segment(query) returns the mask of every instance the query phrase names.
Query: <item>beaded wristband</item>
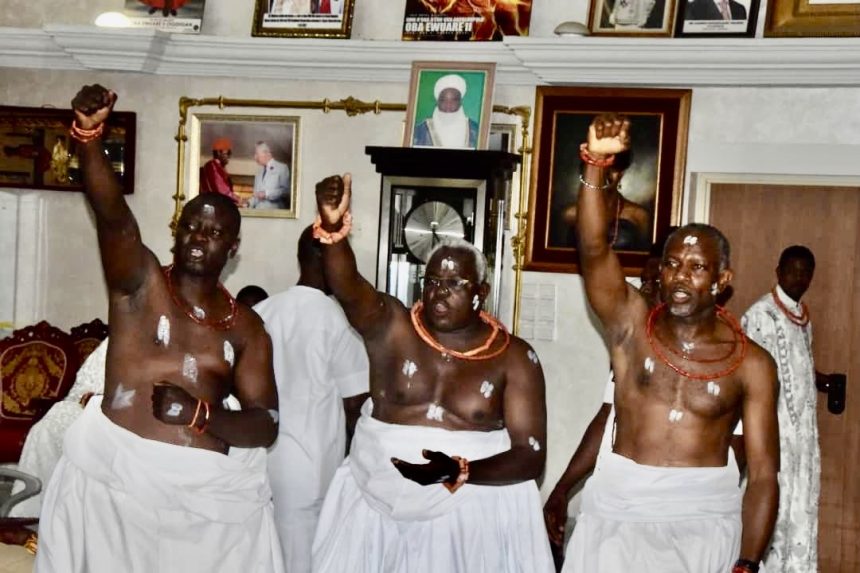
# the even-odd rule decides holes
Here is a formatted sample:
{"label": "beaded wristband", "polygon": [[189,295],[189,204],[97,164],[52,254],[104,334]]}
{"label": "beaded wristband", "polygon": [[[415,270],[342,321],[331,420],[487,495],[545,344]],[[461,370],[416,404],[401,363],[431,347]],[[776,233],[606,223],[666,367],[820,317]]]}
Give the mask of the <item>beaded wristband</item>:
{"label": "beaded wristband", "polygon": [[207,402],[202,402],[205,410],[205,416],[202,424],[199,428],[195,428],[195,432],[198,434],[203,434],[208,427],[210,416],[210,404]]}
{"label": "beaded wristband", "polygon": [[579,178],[580,183],[587,188],[598,191],[603,191],[609,188],[608,180],[603,186],[596,186],[589,183],[580,175]]}
{"label": "beaded wristband", "polygon": [[315,219],[312,229],[313,237],[319,240],[321,244],[333,245],[344,239],[350,232],[352,225],[352,214],[348,211],[343,215],[341,228],[337,231],[333,232],[329,232],[322,228],[322,221],[319,215]]}
{"label": "beaded wristband", "polygon": [[71,138],[81,143],[88,143],[97,139],[103,134],[104,128],[104,123],[99,124],[96,128],[89,130],[81,128],[77,125],[76,120],[73,120],[69,133]]}
{"label": "beaded wristband", "polygon": [[601,158],[596,158],[589,152],[587,143],[582,143],[580,146],[580,157],[582,161],[588,164],[603,168],[613,165],[615,158],[614,154]]}
{"label": "beaded wristband", "polygon": [[759,569],[759,563],[749,560],[741,558],[736,561],[732,569],[732,573],[758,573]]}
{"label": "beaded wristband", "polygon": [[456,492],[461,487],[466,483],[469,477],[469,463],[467,459],[457,456],[452,456],[452,458],[458,462],[460,471],[454,483],[443,482],[443,484],[448,490],[452,494]]}

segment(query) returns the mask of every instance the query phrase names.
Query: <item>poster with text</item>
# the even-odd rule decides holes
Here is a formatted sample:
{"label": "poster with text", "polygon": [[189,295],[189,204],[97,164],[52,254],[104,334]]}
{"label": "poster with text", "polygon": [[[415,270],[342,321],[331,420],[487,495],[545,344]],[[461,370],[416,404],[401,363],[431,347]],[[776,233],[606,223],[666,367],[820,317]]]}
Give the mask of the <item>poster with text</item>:
{"label": "poster with text", "polygon": [[153,28],[173,33],[200,33],[205,0],[125,0],[124,14],[128,17],[131,27],[146,28]]}
{"label": "poster with text", "polygon": [[500,40],[505,36],[527,36],[530,22],[532,0],[407,0],[403,24],[402,40],[439,40],[464,41],[474,40],[481,41]]}

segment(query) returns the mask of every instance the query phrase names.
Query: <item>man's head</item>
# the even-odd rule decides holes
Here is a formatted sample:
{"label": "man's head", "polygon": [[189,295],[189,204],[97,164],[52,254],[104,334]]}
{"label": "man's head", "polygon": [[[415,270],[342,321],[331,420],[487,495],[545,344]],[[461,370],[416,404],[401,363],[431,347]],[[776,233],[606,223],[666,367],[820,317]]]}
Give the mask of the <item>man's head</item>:
{"label": "man's head", "polygon": [[297,254],[300,270],[300,275],[299,284],[305,286],[321,290],[327,294],[331,294],[326,282],[324,273],[322,255],[322,247],[320,243],[313,235],[313,226],[311,225],[304,229],[299,238],[297,248]]}
{"label": "man's head", "polygon": [[707,224],[693,223],[679,228],[668,237],[663,250],[660,282],[660,294],[662,302],[666,303],[671,314],[680,317],[688,317],[705,312],[711,312],[716,302],[716,298],[728,285],[732,277],[730,266],[730,249],[728,241],[718,229]]}
{"label": "man's head", "polygon": [[480,310],[489,292],[487,281],[487,264],[484,255],[472,244],[463,240],[446,240],[431,251],[425,270],[423,297],[425,320],[433,329],[446,332],[462,329],[479,319]]}
{"label": "man's head", "polygon": [[174,263],[178,271],[198,275],[219,275],[228,258],[234,257],[238,248],[241,217],[237,207],[233,201],[226,196],[214,193],[205,193],[197,196],[184,206],[177,226],[174,247]]}
{"label": "man's head", "polygon": [[810,249],[801,245],[793,245],[783,250],[780,256],[776,272],[779,285],[786,294],[798,303],[808,289],[813,278],[815,267],[815,258]]}
{"label": "man's head", "polygon": [[434,86],[434,95],[439,111],[446,113],[452,113],[456,112],[461,108],[462,100],[466,92],[466,83],[462,76],[455,74],[448,74],[438,79]]}
{"label": "man's head", "polygon": [[226,166],[232,154],[232,145],[229,139],[222,137],[215,140],[212,145],[212,150],[213,158],[219,161],[221,164]]}
{"label": "man's head", "polygon": [[255,150],[254,159],[258,165],[265,166],[271,160],[273,156],[270,148],[268,144],[262,141],[256,143]]}
{"label": "man's head", "polygon": [[237,301],[251,307],[268,298],[268,293],[261,287],[257,285],[247,285],[240,290],[235,297]]}

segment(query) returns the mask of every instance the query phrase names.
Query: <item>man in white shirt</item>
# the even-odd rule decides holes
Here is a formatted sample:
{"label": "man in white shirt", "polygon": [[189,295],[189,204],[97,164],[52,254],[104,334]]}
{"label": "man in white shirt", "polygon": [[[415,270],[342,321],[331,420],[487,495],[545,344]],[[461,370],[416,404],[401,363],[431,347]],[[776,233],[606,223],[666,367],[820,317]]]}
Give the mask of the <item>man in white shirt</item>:
{"label": "man in white shirt", "polygon": [[291,201],[291,187],[290,170],[287,164],[274,159],[271,149],[267,143],[261,141],[256,144],[254,159],[262,168],[255,174],[253,196],[250,207],[257,209],[289,209]]}
{"label": "man in white shirt", "polygon": [[335,471],[344,459],[348,437],[358,418],[361,405],[367,398],[369,374],[367,357],[363,342],[351,327],[338,303],[329,297],[323,273],[320,247],[309,226],[302,234],[298,243],[300,277],[296,286],[266,299],[254,307],[265,323],[266,329],[273,341],[274,365],[281,415],[278,440],[269,452],[268,470],[272,487],[276,522],[287,568],[292,573],[309,573],[311,569],[311,547],[322,502]]}
{"label": "man in white shirt", "polygon": [[817,569],[818,512],[820,485],[820,455],[816,409],[816,384],[827,385],[828,377],[815,371],[812,349],[812,328],[807,307],[800,300],[811,284],[815,266],[814,255],[807,247],[797,245],[786,248],[781,254],[776,272],[778,284],[749,308],[742,318],[742,326],[749,337],[767,350],[777,363],[779,386],[778,411],[781,463],[779,478],[780,501],[777,521],[765,562],[768,573],[814,573]]}

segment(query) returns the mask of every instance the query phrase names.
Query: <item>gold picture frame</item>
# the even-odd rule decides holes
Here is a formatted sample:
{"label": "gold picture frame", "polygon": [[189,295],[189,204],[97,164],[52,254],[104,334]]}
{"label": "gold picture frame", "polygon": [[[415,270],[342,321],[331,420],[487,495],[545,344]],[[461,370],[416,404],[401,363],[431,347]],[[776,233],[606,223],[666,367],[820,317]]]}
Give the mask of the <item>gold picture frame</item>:
{"label": "gold picture frame", "polygon": [[[473,149],[486,149],[490,126],[495,69],[495,63],[483,62],[478,63],[417,61],[413,62],[407,108],[407,118],[404,139],[404,147],[439,147]],[[445,137],[439,142],[431,123],[435,118],[434,114],[437,110],[440,90],[447,91],[446,86],[460,92],[460,105],[457,111],[461,109],[468,122],[468,140],[464,139],[460,145],[451,145],[444,143]],[[460,84],[454,87],[454,83]]]}
{"label": "gold picture frame", "polygon": [[860,2],[832,3],[823,3],[807,0],[769,0],[764,35],[768,37],[853,37],[860,36]]}
{"label": "gold picture frame", "polygon": [[[354,9],[354,0],[330,0],[324,9],[322,0],[256,0],[251,36],[309,38],[333,38],[346,39],[350,38]],[[322,11],[328,9],[327,14]]]}

